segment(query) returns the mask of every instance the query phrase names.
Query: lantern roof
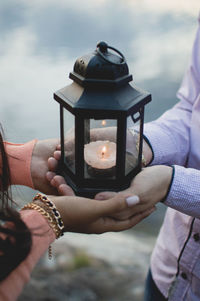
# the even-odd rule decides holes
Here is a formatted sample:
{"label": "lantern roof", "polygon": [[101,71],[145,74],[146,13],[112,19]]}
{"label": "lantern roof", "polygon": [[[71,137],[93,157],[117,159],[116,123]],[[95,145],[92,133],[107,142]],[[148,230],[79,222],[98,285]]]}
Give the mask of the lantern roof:
{"label": "lantern roof", "polygon": [[[132,80],[132,75],[129,74],[129,69],[123,54],[116,49],[108,45],[104,42],[100,42],[93,53],[85,55],[77,59],[74,65],[73,72],[70,72],[69,76],[74,82],[54,93],[54,98],[57,101],[74,114],[83,114],[96,116],[107,111],[109,116],[111,112],[114,117],[124,114],[128,115],[138,110],[142,106],[151,101],[151,95],[147,92],[143,91],[135,86],[130,84]],[[112,51],[108,51],[109,48]]]}
{"label": "lantern roof", "polygon": [[[109,87],[113,87],[120,86],[132,80],[132,75],[129,75],[128,65],[127,64],[125,58],[121,52],[116,49],[112,47],[107,45],[107,43],[103,42],[99,42],[96,47],[95,51],[89,54],[87,54],[77,59],[75,63],[73,72],[70,72],[69,77],[73,80],[79,84],[84,87],[89,86],[94,86],[105,85]],[[109,49],[113,52],[107,50]]]}
{"label": "lantern roof", "polygon": [[151,101],[151,96],[149,93],[129,84],[126,85],[117,89],[103,89],[99,88],[93,89],[85,89],[76,83],[72,83],[72,84],[61,89],[54,94],[54,98],[65,107],[74,114],[76,110],[83,111],[83,114],[89,114],[98,115],[99,113],[107,111],[108,114],[114,114],[113,117],[123,114],[129,115],[138,110],[142,106]]}

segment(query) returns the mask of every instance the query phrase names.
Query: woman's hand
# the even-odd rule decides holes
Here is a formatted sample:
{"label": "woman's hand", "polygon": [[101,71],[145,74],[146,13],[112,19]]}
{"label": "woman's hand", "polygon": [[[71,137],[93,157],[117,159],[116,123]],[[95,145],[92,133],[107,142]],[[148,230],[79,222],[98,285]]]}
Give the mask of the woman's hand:
{"label": "woman's hand", "polygon": [[[148,167],[144,168],[140,173],[136,175],[132,182],[130,187],[124,191],[117,193],[120,194],[128,193],[134,197],[128,199],[127,201],[128,205],[132,206],[132,209],[112,215],[112,217],[120,219],[126,219],[132,215],[129,214],[136,215],[150,209],[155,207],[156,204],[164,199],[168,191],[172,178],[172,167],[163,165],[155,165],[157,166]],[[101,192],[94,197],[98,200],[107,199],[111,197],[116,193],[108,192]]]}
{"label": "woman's hand", "polygon": [[[172,167],[161,165],[157,165],[159,166],[154,166],[145,168],[138,174],[136,176],[133,180],[130,187],[128,189],[118,193],[118,195],[126,193],[136,197],[129,198],[128,203],[130,206],[133,205],[132,209],[119,213],[114,213],[113,217],[120,219],[125,219],[131,216],[130,214],[135,215],[149,209],[154,207],[158,202],[164,199],[168,191],[171,182],[172,176]],[[111,198],[115,193],[107,192],[103,192],[96,195],[95,198],[99,200]]]}
{"label": "woman's hand", "polygon": [[144,169],[134,178],[128,191],[138,195],[140,201],[135,207],[135,212],[141,212],[155,205],[166,197],[172,178],[173,169],[169,166],[161,165],[154,166],[148,167]]}
{"label": "woman's hand", "polygon": [[46,173],[47,173],[49,169],[48,166],[48,158],[52,156],[56,148],[59,143],[59,139],[47,139],[49,140],[45,140],[37,141],[34,147],[32,155],[31,166],[31,174],[34,187],[36,189],[44,193],[49,194],[57,194],[57,190],[50,184],[46,177]]}
{"label": "woman's hand", "polygon": [[128,229],[134,226],[138,223],[144,218],[153,212],[153,209],[148,210],[135,216],[125,219],[121,221],[111,217],[112,215],[117,214],[126,210],[130,210],[131,206],[127,204],[126,198],[130,197],[130,193],[124,193],[124,195],[117,194],[112,198],[108,200],[104,201],[96,201],[96,200],[79,197],[71,196],[64,196],[60,197],[50,196],[50,197],[55,204],[62,217],[65,227],[65,231],[84,233],[94,233],[98,234],[110,231],[120,231]]}

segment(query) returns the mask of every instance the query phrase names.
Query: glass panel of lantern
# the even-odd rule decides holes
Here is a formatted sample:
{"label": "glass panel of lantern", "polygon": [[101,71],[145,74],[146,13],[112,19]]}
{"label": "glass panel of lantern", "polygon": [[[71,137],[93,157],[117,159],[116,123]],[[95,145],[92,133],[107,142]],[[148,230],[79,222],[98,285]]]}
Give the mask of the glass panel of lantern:
{"label": "glass panel of lantern", "polygon": [[[129,175],[134,176],[140,171],[141,167],[142,148],[141,137],[143,137],[143,128],[144,112],[144,108],[141,108],[138,112],[134,113],[130,116],[127,119],[127,124],[126,129],[127,127],[126,136],[126,141],[125,170],[125,176]],[[134,169],[134,174],[132,174],[132,173]]]}
{"label": "glass panel of lantern", "polygon": [[65,109],[63,111],[64,116],[63,131],[64,140],[63,147],[64,148],[63,152],[64,156],[63,160],[65,164],[69,169],[71,172],[75,173],[75,118],[73,114]]}

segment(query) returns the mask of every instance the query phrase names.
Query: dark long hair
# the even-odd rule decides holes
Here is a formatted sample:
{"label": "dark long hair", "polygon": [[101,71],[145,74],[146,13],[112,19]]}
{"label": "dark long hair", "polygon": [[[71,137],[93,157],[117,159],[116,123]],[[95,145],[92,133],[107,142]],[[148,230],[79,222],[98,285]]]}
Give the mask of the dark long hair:
{"label": "dark long hair", "polygon": [[12,270],[16,268],[26,257],[30,251],[31,245],[31,234],[29,230],[25,224],[20,217],[20,214],[13,207],[13,203],[11,193],[9,187],[11,183],[10,178],[10,171],[8,161],[8,157],[5,150],[3,139],[3,130],[0,124],[0,165],[1,163],[0,172],[0,281],[6,278]]}

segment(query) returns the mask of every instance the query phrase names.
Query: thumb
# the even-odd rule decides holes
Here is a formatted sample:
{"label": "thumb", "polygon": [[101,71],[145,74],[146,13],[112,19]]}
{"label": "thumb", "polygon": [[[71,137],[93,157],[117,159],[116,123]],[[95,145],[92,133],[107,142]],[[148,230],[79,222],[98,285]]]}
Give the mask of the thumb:
{"label": "thumb", "polygon": [[[97,202],[98,209],[98,213],[102,216],[108,216],[128,208],[129,206],[127,199],[130,195],[131,194],[123,193],[115,193],[115,195],[113,197],[106,200],[102,200],[101,202]],[[108,194],[107,195],[108,197]]]}
{"label": "thumb", "polygon": [[112,198],[117,194],[116,192],[106,191],[105,192],[101,192],[95,195],[95,200],[107,200]]}

